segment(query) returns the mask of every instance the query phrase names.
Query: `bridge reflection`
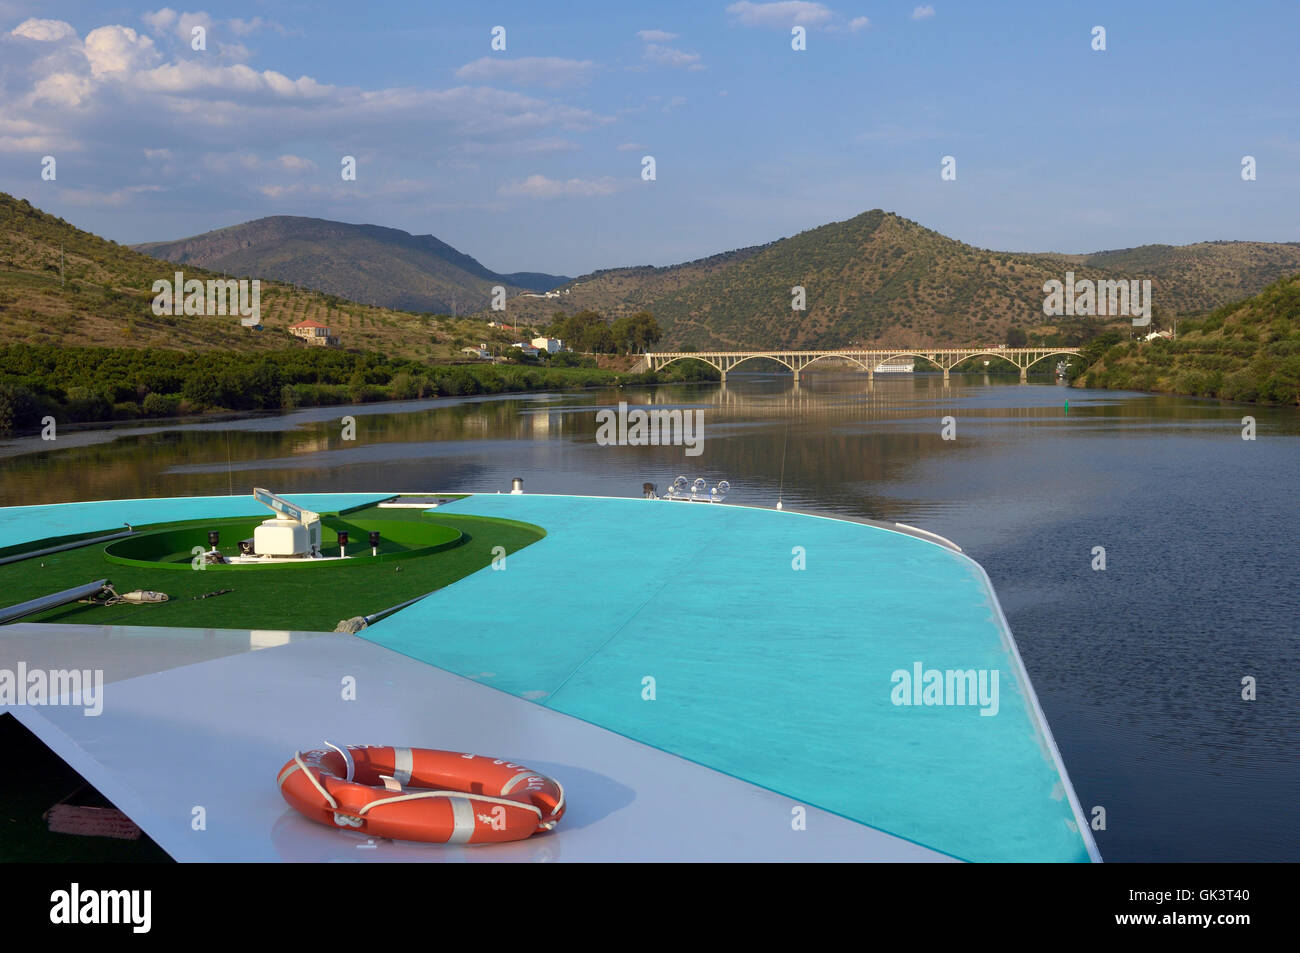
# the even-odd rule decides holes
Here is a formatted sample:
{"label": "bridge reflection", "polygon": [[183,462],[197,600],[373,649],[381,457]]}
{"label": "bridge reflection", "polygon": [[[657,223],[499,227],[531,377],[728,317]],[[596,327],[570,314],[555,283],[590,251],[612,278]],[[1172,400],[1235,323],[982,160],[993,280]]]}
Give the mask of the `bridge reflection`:
{"label": "bridge reflection", "polygon": [[[643,390],[650,405],[700,407],[715,412],[714,420],[725,419],[831,417],[861,420],[929,416],[933,402],[950,402],[972,384],[993,385],[997,379],[989,374],[958,374],[955,382],[935,375],[890,374],[863,382],[860,375],[846,376],[828,374],[792,381],[789,376],[738,375],[728,386],[701,388],[684,400],[681,384],[650,385]],[[1012,386],[1006,377],[1001,383]]]}

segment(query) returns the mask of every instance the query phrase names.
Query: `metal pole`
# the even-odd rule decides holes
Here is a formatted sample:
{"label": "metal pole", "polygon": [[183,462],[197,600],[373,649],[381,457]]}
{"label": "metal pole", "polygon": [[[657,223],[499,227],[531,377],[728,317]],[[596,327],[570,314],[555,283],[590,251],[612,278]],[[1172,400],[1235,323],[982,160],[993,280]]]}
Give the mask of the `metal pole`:
{"label": "metal pole", "polygon": [[128,525],[127,530],[103,536],[66,543],[34,551],[11,555],[0,559],[0,565],[3,565],[27,559],[122,538],[133,534],[134,530]]}
{"label": "metal pole", "polygon": [[11,606],[0,610],[0,625],[15,621],[22,617],[49,609],[93,595],[110,585],[109,579],[102,579],[78,587],[51,594]]}

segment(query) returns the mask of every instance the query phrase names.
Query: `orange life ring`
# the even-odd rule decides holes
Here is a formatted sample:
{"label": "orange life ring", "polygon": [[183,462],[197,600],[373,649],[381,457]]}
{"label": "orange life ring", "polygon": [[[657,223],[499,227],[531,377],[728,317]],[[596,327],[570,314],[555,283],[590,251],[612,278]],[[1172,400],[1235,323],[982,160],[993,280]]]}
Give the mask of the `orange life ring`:
{"label": "orange life ring", "polygon": [[398,840],[459,844],[516,841],[554,828],[566,810],[564,791],[559,782],[514,762],[457,752],[407,747],[349,746],[343,749],[326,742],[330,749],[297,753],[280,771],[277,782],[285,800],[307,818],[332,827]]}

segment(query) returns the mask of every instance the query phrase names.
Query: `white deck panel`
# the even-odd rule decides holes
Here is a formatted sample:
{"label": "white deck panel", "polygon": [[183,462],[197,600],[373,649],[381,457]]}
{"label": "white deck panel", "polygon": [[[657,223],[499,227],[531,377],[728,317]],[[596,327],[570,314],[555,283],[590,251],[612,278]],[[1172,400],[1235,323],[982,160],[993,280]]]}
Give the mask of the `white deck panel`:
{"label": "white deck panel", "polygon": [[[300,633],[271,638],[238,631],[132,629],[121,627],[15,625],[0,629],[0,668],[104,668],[106,683],[102,714],[87,717],[79,707],[24,706],[9,710],[179,861],[947,861],[951,858],[914,843],[808,806],[805,830],[793,829],[791,799],[349,635]],[[322,747],[325,738],[337,744],[369,744],[445,748],[510,759],[551,775],[564,783],[570,808],[556,832],[514,844],[459,847],[400,844],[329,829],[298,816],[279,795],[275,776],[294,751]],[[343,679],[355,678],[356,701],[343,700]],[[205,809],[206,830],[191,828],[196,806]]]}

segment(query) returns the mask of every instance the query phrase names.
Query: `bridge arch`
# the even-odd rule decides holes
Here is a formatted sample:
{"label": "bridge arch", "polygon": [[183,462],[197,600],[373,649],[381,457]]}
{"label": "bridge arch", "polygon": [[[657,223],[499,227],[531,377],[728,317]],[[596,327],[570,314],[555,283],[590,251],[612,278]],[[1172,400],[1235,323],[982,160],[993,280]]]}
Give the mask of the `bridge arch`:
{"label": "bridge arch", "polygon": [[766,359],[771,360],[784,366],[793,373],[798,374],[798,368],[787,360],[780,357],[773,353],[754,353],[739,358],[732,362],[730,366],[725,369],[724,373],[729,371],[750,360],[757,359]]}
{"label": "bridge arch", "polygon": [[[874,365],[869,365],[856,358],[849,354],[828,353],[826,354],[821,354],[804,363],[802,368],[806,369],[818,361],[825,359],[845,360],[855,364],[865,370],[874,372]],[[881,363],[877,360],[876,364]]]}
{"label": "bridge arch", "polygon": [[720,362],[713,360],[708,357],[701,354],[689,353],[682,353],[661,362],[656,362],[652,369],[655,370],[661,370],[671,364],[681,360],[691,359],[703,362],[717,370],[723,372]]}
{"label": "bridge arch", "polygon": [[660,359],[656,364],[655,370],[660,370],[677,361],[691,359],[702,361],[720,372],[725,380],[726,374],[741,364],[753,359],[769,359],[784,366],[793,373],[797,373],[797,368],[788,361],[774,353],[757,353],[732,356],[721,356],[719,360],[707,356],[710,352],[690,353],[678,353],[666,359]]}
{"label": "bridge arch", "polygon": [[1025,370],[1037,363],[1050,357],[1063,355],[1068,356],[1080,356],[1079,349],[1066,350],[1051,350],[1029,361],[1024,367]]}

